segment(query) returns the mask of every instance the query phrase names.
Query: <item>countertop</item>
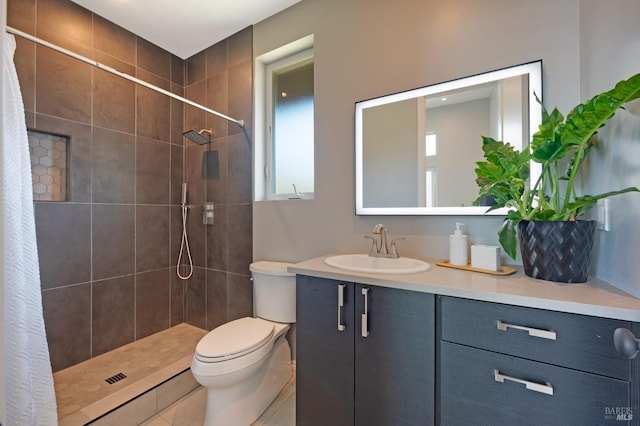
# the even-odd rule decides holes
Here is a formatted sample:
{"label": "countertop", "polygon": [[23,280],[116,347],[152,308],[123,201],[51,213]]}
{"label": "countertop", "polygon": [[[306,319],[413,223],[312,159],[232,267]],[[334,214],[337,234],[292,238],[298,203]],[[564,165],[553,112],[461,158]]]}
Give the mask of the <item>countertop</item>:
{"label": "countertop", "polygon": [[414,291],[521,306],[631,321],[640,322],[640,300],[601,280],[591,279],[585,283],[558,283],[535,279],[526,276],[520,267],[515,273],[508,276],[501,276],[437,266],[436,259],[422,259],[432,266],[425,272],[413,274],[378,274],[347,271],[327,265],[323,260],[330,256],[343,253],[333,253],[327,255],[300,262],[288,267],[288,271],[297,274]]}

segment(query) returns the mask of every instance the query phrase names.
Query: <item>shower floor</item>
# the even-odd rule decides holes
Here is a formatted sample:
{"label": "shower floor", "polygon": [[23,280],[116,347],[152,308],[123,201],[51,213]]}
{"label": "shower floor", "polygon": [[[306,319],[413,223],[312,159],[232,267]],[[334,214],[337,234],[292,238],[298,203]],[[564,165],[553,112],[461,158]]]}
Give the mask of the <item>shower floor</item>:
{"label": "shower floor", "polygon": [[[194,350],[197,343],[208,331],[183,323],[68,368],[54,373],[54,379],[59,421],[61,425],[78,425],[90,422],[152,389],[189,369]],[[113,377],[111,385],[105,380]]]}

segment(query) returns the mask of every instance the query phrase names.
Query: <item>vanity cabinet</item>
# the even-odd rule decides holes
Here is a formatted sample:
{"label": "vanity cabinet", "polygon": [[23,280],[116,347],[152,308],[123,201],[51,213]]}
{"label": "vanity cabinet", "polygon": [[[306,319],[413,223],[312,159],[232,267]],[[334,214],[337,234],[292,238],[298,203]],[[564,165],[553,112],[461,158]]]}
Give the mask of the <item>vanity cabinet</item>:
{"label": "vanity cabinet", "polygon": [[296,422],[297,426],[318,425],[434,425],[435,375],[435,297],[431,294],[297,275],[296,366]]}
{"label": "vanity cabinet", "polygon": [[439,423],[449,425],[599,425],[613,424],[638,425],[638,359],[625,359],[616,352],[613,342],[614,330],[621,327],[629,329],[638,335],[638,323],[450,297],[438,296],[439,376],[437,399],[439,406]]}

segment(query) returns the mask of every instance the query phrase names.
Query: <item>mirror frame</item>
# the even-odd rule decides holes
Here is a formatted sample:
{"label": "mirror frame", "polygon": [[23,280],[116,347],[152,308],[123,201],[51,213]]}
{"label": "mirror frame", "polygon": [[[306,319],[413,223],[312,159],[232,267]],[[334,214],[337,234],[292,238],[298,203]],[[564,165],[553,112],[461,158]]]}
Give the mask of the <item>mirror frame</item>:
{"label": "mirror frame", "polygon": [[[421,96],[428,96],[443,92],[522,75],[529,74],[529,142],[541,123],[542,113],[542,106],[535,100],[534,92],[542,101],[542,59],[523,64],[500,69],[406,91],[362,101],[355,102],[355,193],[356,215],[502,215],[506,215],[509,209],[503,208],[487,212],[490,207],[480,206],[458,207],[363,207],[364,186],[363,177],[363,133],[362,129],[364,109],[398,101],[401,101]],[[541,171],[537,163],[531,162],[530,182],[535,182]],[[480,142],[482,135],[477,135]],[[521,151],[523,146],[516,146]]]}

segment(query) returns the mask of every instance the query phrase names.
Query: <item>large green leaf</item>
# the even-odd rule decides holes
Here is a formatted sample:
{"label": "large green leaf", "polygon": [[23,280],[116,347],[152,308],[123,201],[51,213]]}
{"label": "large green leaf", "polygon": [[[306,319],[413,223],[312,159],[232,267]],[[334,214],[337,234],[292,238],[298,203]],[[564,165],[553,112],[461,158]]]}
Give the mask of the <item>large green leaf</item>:
{"label": "large green leaf", "polygon": [[640,74],[636,74],[627,80],[620,81],[613,89],[595,96],[585,103],[577,105],[572,111],[567,114],[564,126],[560,126],[558,130],[562,143],[566,145],[576,145],[580,146],[587,142],[590,137],[612,117],[618,109],[628,102],[640,98]]}

